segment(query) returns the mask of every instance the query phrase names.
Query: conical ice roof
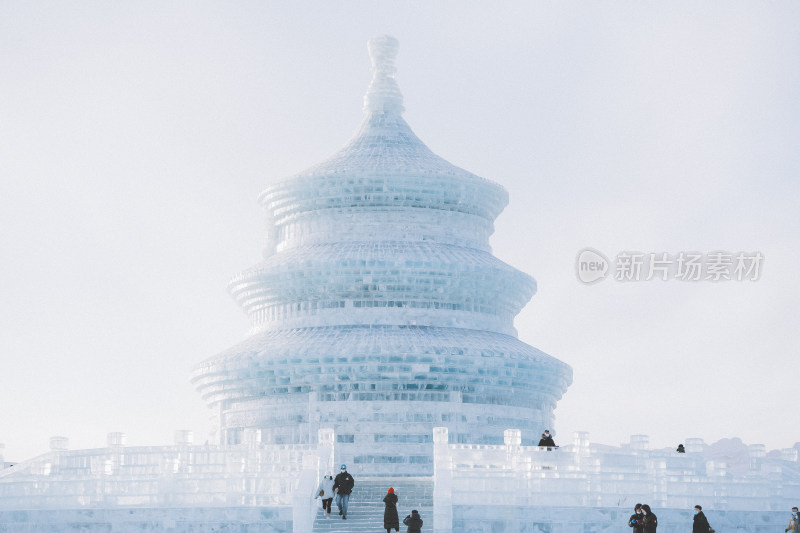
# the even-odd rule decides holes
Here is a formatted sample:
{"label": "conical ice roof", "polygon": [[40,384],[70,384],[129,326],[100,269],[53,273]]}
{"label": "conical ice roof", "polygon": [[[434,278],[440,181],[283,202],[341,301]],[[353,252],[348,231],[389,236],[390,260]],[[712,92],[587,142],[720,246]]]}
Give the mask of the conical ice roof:
{"label": "conical ice roof", "polygon": [[387,178],[390,187],[403,186],[397,183],[398,179],[438,178],[448,182],[448,187],[456,189],[471,185],[481,190],[481,212],[477,213],[467,205],[473,202],[461,200],[465,211],[481,215],[493,220],[504,208],[508,200],[507,192],[499,185],[454,165],[434,153],[416,136],[402,116],[404,109],[402,95],[394,77],[396,69],[394,63],[398,46],[397,40],[389,35],[371,39],[368,44],[372,65],[371,69],[373,77],[364,99],[364,119],[355,134],[346,145],[326,160],[264,190],[258,199],[269,209],[277,191],[284,190],[287,182],[324,182],[326,177]]}

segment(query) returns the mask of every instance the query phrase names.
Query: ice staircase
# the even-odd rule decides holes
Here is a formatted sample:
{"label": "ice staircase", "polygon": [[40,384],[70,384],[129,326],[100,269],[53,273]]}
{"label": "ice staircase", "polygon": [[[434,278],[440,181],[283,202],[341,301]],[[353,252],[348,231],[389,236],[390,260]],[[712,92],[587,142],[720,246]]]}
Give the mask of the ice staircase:
{"label": "ice staircase", "polygon": [[385,507],[383,500],[389,487],[393,487],[398,498],[397,508],[400,521],[400,531],[405,532],[407,528],[401,521],[414,509],[418,510],[423,521],[422,532],[433,532],[433,481],[431,477],[403,477],[401,478],[356,478],[354,488],[350,498],[347,520],[342,520],[334,501],[330,518],[326,519],[319,504],[313,529],[313,533],[377,533],[386,532],[383,528],[383,516]]}

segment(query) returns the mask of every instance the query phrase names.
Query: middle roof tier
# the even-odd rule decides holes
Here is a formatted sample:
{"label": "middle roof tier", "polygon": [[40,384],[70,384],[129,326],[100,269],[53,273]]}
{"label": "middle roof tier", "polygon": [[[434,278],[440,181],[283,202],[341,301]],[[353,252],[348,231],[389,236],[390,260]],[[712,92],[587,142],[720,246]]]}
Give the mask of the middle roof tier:
{"label": "middle roof tier", "polygon": [[289,249],[271,256],[261,263],[236,276],[229,285],[232,295],[250,317],[252,332],[303,327],[370,324],[435,326],[485,330],[514,335],[513,319],[536,291],[535,280],[483,250],[431,242],[384,241],[319,244]]}

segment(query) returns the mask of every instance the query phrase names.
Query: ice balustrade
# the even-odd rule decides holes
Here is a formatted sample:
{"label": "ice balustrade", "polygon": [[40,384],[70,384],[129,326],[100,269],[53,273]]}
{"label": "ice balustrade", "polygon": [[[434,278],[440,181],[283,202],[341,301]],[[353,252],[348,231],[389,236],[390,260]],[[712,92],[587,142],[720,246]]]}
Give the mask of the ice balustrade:
{"label": "ice balustrade", "polygon": [[0,501],[5,509],[160,507],[277,506],[292,507],[300,514],[299,519],[310,513],[307,504],[322,473],[333,468],[333,431],[323,428],[318,434],[319,445],[266,445],[261,443],[257,431],[248,432],[242,444],[237,446],[193,445],[186,431],[176,434],[176,444],[171,446],[135,447],[125,446],[123,433],[111,433],[106,448],[82,450],[66,450],[66,439],[51,440],[51,452],[0,471]]}
{"label": "ice balustrade", "polygon": [[[515,514],[502,509],[517,509],[538,520],[553,521],[536,508],[629,510],[635,502],[646,502],[658,510],[689,509],[698,502],[717,513],[732,512],[730,520],[753,519],[755,515],[735,515],[742,511],[763,512],[787,510],[800,498],[800,466],[797,459],[797,448],[780,450],[780,457],[768,456],[763,445],[749,445],[742,464],[732,464],[706,453],[701,439],[686,439],[686,453],[649,449],[647,436],[634,435],[629,443],[618,447],[590,443],[587,432],[574,433],[572,442],[556,449],[523,445],[520,429],[505,430],[502,445],[451,444],[447,428],[437,426],[433,431],[434,452],[433,517],[434,532],[453,532],[454,515],[473,509],[494,522]],[[258,507],[291,510],[293,531],[311,531],[318,506],[312,495],[323,472],[334,470],[334,444],[340,437],[328,428],[319,431],[318,445],[263,445],[258,431],[246,431],[241,445],[225,447],[192,444],[191,432],[178,431],[175,446],[127,447],[124,434],[110,433],[106,448],[70,451],[65,437],[52,438],[50,452],[0,472],[0,503],[4,509],[216,508],[240,508]],[[363,480],[369,476],[369,465],[359,465],[352,471]]]}
{"label": "ice balustrade", "polygon": [[[450,444],[447,427],[434,428],[434,510],[436,524],[452,524],[453,506],[583,507],[632,508],[636,502],[649,502],[653,507],[689,509],[699,502],[711,509],[769,511],[789,509],[800,497],[800,466],[791,450],[782,451],[781,458],[767,458],[763,445],[751,445],[749,452],[750,463],[743,474],[734,474],[726,462],[706,457],[702,452],[702,441],[694,438],[684,454],[669,450],[649,450],[646,436],[634,436],[628,445],[617,447],[589,443],[588,433],[577,432],[571,444],[553,449],[535,446],[521,446],[520,430],[506,430],[503,445]],[[435,530],[449,530],[435,525]]]}

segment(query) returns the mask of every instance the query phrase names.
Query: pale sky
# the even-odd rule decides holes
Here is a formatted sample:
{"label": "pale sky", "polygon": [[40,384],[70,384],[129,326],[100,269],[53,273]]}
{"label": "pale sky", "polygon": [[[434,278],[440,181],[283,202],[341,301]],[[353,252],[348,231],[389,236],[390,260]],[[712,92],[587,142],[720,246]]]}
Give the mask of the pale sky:
{"label": "pale sky", "polygon": [[[511,197],[491,241],[496,256],[537,279],[539,292],[515,321],[521,339],[573,366],[575,380],[556,409],[556,441],[568,441],[573,431],[588,431],[592,441],[618,446],[633,434],[649,434],[652,447],[672,447],[692,436],[711,442],[734,436],[778,450],[800,441],[797,417],[800,184],[800,3],[792,1],[621,2],[137,2],[1,0],[0,5],[0,435],[6,461],[20,461],[45,452],[51,435],[67,436],[73,449],[103,447],[108,432],[125,431],[130,445],[170,445],[175,429],[194,429],[196,442],[206,441],[210,413],[187,380],[194,365],[243,339],[248,322],[226,291],[228,279],[261,259],[265,217],[255,198],[265,186],[321,161],[349,140],[361,120],[362,98],[370,79],[366,39],[387,32],[400,40],[397,80],[405,98],[407,122],[434,152],[463,168],[504,185]],[[579,283],[575,269],[576,254],[588,246],[613,258],[620,252],[762,252],[764,260],[759,281],[659,281]]]}

